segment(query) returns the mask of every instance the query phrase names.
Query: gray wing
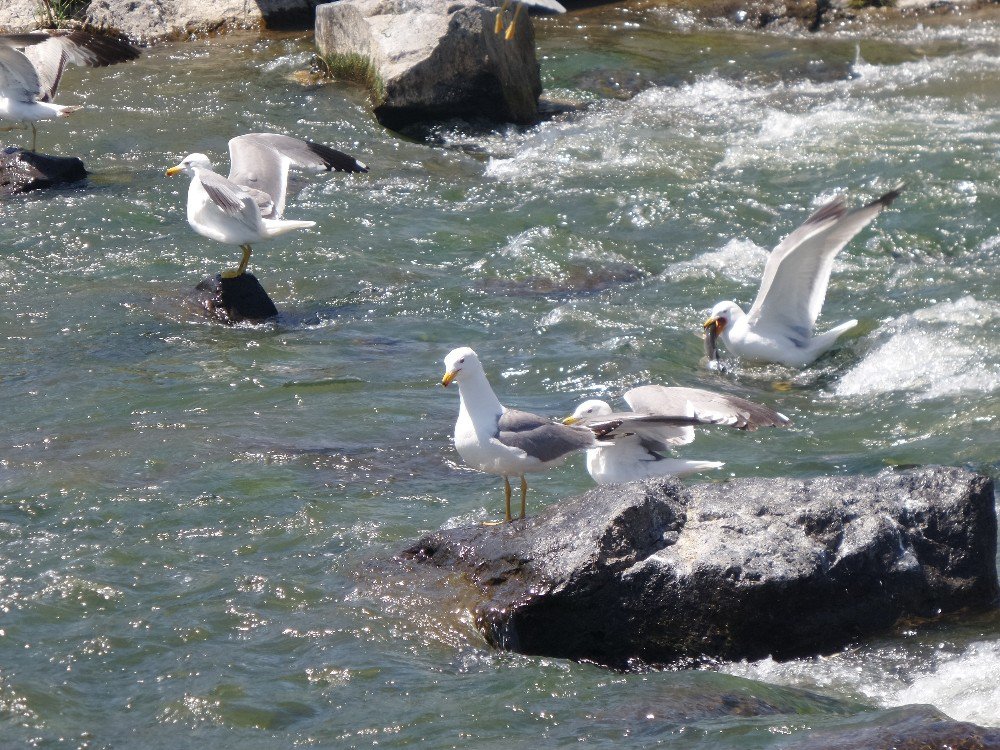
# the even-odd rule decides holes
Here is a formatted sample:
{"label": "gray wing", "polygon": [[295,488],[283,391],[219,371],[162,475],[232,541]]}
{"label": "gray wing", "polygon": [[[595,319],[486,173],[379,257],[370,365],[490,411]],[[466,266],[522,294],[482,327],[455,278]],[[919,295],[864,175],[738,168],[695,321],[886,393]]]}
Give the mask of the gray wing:
{"label": "gray wing", "polygon": [[807,339],[811,337],[825,298],[835,255],[858,233],[898,196],[903,189],[901,185],[871,203],[848,212],[843,197],[839,196],[817,210],[804,223],[781,242],[769,255],[758,294],[748,313],[749,323],[766,327],[777,326],[785,329],[798,338]]}
{"label": "gray wing", "polygon": [[30,60],[21,52],[4,42],[0,38],[0,95],[21,102],[31,103],[37,100],[41,95],[42,91],[38,75]]}
{"label": "gray wing", "polygon": [[506,408],[498,422],[498,439],[502,444],[519,449],[542,462],[549,462],[571,453],[595,446],[595,434],[589,429],[557,423],[531,413]]}
{"label": "gray wing", "polygon": [[211,170],[196,168],[195,173],[209,197],[218,208],[228,215],[237,219],[247,226],[256,231],[260,226],[260,210],[254,195]]}
{"label": "gray wing", "polygon": [[34,36],[47,37],[42,41],[26,48],[24,53],[36,70],[40,83],[42,101],[51,101],[57,89],[65,68],[68,63],[90,67],[102,67],[135,59],[140,55],[140,50],[122,39],[75,30],[71,31],[54,31]]}
{"label": "gray wing", "polygon": [[788,427],[792,422],[785,416],[769,408],[735,396],[691,388],[648,385],[632,389],[624,394],[624,399],[635,412],[647,415],[675,415],[690,418],[700,424],[714,424],[752,431],[762,427]]}
{"label": "gray wing", "polygon": [[273,201],[274,207],[272,218],[280,218],[283,214],[287,192],[289,167],[293,165],[298,167],[352,172],[367,172],[367,167],[353,157],[323,145],[279,134],[253,133],[230,139],[229,146],[231,165],[229,178],[232,182],[268,194]]}

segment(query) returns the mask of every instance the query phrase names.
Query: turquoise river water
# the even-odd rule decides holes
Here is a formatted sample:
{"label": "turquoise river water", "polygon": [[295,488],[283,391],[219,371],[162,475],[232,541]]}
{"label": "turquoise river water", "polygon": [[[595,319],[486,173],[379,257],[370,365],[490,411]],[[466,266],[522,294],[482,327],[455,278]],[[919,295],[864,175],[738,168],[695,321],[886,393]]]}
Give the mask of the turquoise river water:
{"label": "turquoise river water", "polygon": [[[444,354],[459,344],[476,347],[503,402],[550,415],[567,414],[579,400],[648,382],[716,388],[775,405],[796,420],[794,429],[743,434],[704,430],[682,455],[728,462],[701,482],[753,475],[869,474],[894,465],[953,463],[996,476],[1000,467],[1000,23],[986,19],[812,36],[708,30],[681,13],[611,7],[539,22],[538,43],[547,94],[588,104],[584,111],[531,128],[484,135],[458,123],[441,126],[430,145],[388,133],[370,117],[362,90],[349,85],[304,86],[293,77],[313,55],[310,34],[241,35],[157,46],[132,65],[67,72],[61,99],[88,109],[39,130],[40,151],[81,155],[94,175],[81,187],[0,202],[0,745],[39,748],[558,747],[778,748],[812,730],[885,720],[897,705],[928,702],[955,718],[1000,726],[1000,615],[982,615],[911,627],[825,658],[721,664],[701,670],[618,673],[585,664],[494,652],[475,630],[461,586],[416,588],[394,573],[393,554],[426,531],[498,517],[502,499],[497,479],[462,468],[450,442],[458,394],[438,387]],[[194,235],[184,219],[186,181],[162,174],[188,152],[203,151],[227,165],[226,141],[236,134],[265,130],[307,137],[347,150],[370,165],[370,174],[312,178],[286,212],[318,225],[257,248],[251,266],[282,311],[276,324],[228,327],[207,321],[187,299],[198,280],[236,262],[239,252]],[[905,194],[839,256],[820,327],[857,316],[862,324],[832,355],[801,371],[745,366],[720,375],[701,362],[700,322],[717,299],[752,300],[767,251],[824,199],[845,190],[853,204],[869,200],[904,179]],[[533,481],[529,512],[592,486],[579,457]]]}

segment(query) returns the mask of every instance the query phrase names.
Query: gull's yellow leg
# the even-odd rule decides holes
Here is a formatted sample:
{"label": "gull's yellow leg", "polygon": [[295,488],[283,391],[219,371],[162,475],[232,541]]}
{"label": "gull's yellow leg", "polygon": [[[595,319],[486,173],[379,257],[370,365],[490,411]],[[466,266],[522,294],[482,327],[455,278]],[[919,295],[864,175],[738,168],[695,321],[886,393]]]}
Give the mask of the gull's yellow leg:
{"label": "gull's yellow leg", "polygon": [[515,28],[518,18],[524,7],[523,3],[518,3],[516,8],[510,25],[507,29],[505,35],[505,40],[509,41],[514,37],[516,29]]}
{"label": "gull's yellow leg", "polygon": [[248,243],[241,246],[243,253],[241,261],[237,269],[225,271],[221,273],[222,278],[233,279],[231,278],[236,278],[245,273],[251,253],[251,247]]}
{"label": "gull's yellow leg", "polygon": [[500,525],[503,523],[508,523],[512,521],[510,506],[512,494],[512,489],[508,479],[505,475],[504,477],[505,489],[505,519],[503,522],[497,521],[487,521],[482,523],[483,526],[495,526]]}
{"label": "gull's yellow leg", "polygon": [[32,152],[36,152],[37,138],[37,130],[33,121],[31,126],[33,138],[32,139]]}
{"label": "gull's yellow leg", "polygon": [[503,21],[504,15],[509,4],[510,0],[504,0],[497,12],[495,27],[495,34],[500,35],[503,30]]}
{"label": "gull's yellow leg", "polygon": [[521,513],[520,518],[523,519],[526,517],[526,498],[528,486],[524,475],[521,475]]}

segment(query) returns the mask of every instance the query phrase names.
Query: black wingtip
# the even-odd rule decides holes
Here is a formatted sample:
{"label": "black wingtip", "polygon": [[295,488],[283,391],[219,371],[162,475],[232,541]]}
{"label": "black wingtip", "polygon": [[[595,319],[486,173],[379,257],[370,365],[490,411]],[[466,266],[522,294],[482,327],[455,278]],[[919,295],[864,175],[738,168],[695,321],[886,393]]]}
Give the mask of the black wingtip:
{"label": "black wingtip", "polygon": [[369,171],[367,165],[352,156],[345,153],[318,143],[307,141],[309,150],[317,156],[322,159],[327,170],[352,173],[365,173]]}
{"label": "black wingtip", "polygon": [[91,64],[95,67],[101,67],[137,59],[141,54],[141,50],[123,37],[106,34],[96,34],[91,32],[79,30],[72,30],[64,36],[78,46],[91,52],[95,55],[95,60]]}
{"label": "black wingtip", "polygon": [[883,208],[890,206],[895,199],[903,192],[906,186],[904,182],[900,182],[890,191],[881,196],[867,205],[869,207],[877,205],[881,205]]}

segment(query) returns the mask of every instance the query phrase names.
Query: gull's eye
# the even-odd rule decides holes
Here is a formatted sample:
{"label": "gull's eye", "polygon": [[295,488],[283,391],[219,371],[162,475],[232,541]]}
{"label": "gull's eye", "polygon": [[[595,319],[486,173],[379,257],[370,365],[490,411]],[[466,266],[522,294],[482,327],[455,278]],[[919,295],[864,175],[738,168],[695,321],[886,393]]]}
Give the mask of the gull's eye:
{"label": "gull's eye", "polygon": [[465,360],[464,356],[463,358],[459,360],[458,364],[464,364]]}

